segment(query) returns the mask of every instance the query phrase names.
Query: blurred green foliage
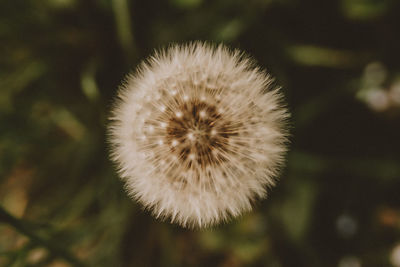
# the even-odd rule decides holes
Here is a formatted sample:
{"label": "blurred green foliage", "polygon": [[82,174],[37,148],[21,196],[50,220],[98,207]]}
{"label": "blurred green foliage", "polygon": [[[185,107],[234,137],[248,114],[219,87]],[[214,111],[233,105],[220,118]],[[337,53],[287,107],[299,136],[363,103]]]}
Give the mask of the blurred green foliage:
{"label": "blurred green foliage", "polygon": [[[13,0],[0,3],[0,266],[283,266],[331,266],[348,267],[371,266],[400,266],[400,48],[399,25],[400,2],[393,0],[351,0],[331,1],[309,0],[159,0],[139,1],[117,0]],[[154,219],[127,197],[108,156],[106,133],[107,118],[116,90],[124,76],[155,49],[172,43],[192,40],[222,42],[247,52],[276,77],[276,83],[282,86],[292,113],[291,150],[277,187],[270,191],[269,198],[258,203],[253,211],[230,223],[202,231],[186,230]]]}

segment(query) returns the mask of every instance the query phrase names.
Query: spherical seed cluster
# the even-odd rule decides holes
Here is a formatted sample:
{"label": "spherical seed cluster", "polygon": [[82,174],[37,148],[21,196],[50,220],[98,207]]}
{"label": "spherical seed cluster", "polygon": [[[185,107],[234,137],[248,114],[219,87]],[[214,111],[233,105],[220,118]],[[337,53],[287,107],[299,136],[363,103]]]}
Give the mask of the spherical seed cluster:
{"label": "spherical seed cluster", "polygon": [[281,103],[281,95],[278,90],[271,87],[271,78],[265,73],[254,67],[249,59],[236,51],[232,52],[222,45],[215,47],[199,42],[187,45],[176,45],[156,54],[140,66],[139,70],[134,74],[129,76],[119,92],[119,97],[114,108],[110,130],[110,139],[112,146],[112,158],[118,165],[120,174],[126,184],[128,192],[156,216],[176,222],[185,227],[202,227],[212,225],[251,209],[251,201],[266,196],[266,187],[274,185],[275,176],[282,163],[285,150],[286,135],[285,124],[288,113]]}

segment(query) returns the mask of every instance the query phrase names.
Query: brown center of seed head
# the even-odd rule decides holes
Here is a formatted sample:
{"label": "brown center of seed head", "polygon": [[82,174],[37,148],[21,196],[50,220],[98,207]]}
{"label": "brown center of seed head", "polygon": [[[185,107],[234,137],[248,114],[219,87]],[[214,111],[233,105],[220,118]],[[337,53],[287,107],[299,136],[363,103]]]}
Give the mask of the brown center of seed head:
{"label": "brown center of seed head", "polygon": [[235,133],[231,123],[219,112],[215,106],[201,101],[190,101],[182,104],[178,107],[177,112],[170,117],[167,129],[167,141],[170,146],[170,151],[176,155],[179,160],[186,163],[189,167],[196,165],[203,167],[210,165],[217,165],[226,160],[226,154],[230,153],[229,148],[229,137]]}

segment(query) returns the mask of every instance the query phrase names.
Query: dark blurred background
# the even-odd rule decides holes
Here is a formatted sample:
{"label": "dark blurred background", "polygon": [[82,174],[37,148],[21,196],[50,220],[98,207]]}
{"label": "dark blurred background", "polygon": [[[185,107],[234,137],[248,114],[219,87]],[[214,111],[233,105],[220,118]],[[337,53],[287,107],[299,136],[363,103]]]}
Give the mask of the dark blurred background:
{"label": "dark blurred background", "polygon": [[[152,0],[0,0],[0,266],[20,267],[47,266],[57,267],[76,266],[219,266],[323,267],[400,266],[400,1],[395,0]],[[136,203],[128,198],[109,158],[106,137],[107,118],[118,86],[125,75],[154,50],[174,42],[183,42],[193,40],[220,42],[245,51],[276,77],[276,82],[282,86],[292,115],[291,143],[286,166],[277,187],[270,191],[269,197],[255,206],[253,211],[227,224],[203,231],[184,230],[177,226],[155,220]]]}

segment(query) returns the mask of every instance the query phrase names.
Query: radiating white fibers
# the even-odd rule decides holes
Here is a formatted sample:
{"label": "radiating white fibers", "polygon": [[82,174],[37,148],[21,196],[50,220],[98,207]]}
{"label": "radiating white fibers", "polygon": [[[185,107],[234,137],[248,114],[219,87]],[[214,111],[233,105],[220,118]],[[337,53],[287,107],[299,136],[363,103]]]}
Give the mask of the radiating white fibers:
{"label": "radiating white fibers", "polygon": [[222,45],[215,46],[198,42],[184,45],[175,45],[155,54],[140,66],[134,74],[128,76],[121,88],[112,113],[109,129],[109,137],[112,148],[112,160],[117,163],[119,172],[130,195],[153,213],[157,218],[168,219],[185,227],[206,227],[239,215],[243,212],[251,209],[252,200],[266,196],[266,189],[274,184],[286,150],[286,124],[288,113],[282,102],[282,96],[278,89],[271,85],[272,80],[268,74],[256,67],[250,59],[237,51],[232,51]]}

